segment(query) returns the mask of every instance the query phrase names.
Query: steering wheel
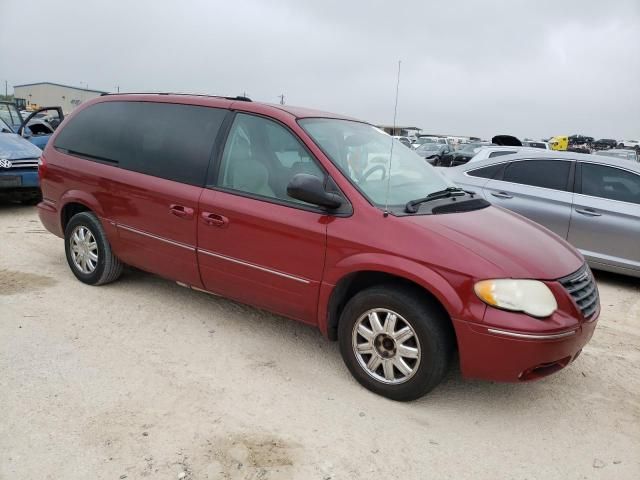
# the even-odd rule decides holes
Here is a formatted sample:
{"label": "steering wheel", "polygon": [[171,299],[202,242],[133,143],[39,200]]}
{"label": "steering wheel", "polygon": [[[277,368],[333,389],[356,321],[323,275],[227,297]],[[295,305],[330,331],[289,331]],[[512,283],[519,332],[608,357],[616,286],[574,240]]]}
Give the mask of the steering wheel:
{"label": "steering wheel", "polygon": [[361,181],[366,181],[367,178],[373,173],[379,170],[382,171],[382,175],[381,180],[385,180],[387,171],[384,165],[379,164],[373,166],[362,174],[361,179]]}

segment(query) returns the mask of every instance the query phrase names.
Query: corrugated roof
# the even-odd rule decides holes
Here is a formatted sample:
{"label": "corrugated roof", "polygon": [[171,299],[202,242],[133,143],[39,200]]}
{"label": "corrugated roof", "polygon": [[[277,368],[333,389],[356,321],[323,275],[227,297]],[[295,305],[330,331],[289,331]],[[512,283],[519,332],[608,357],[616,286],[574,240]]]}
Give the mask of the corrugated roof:
{"label": "corrugated roof", "polygon": [[54,82],[37,82],[35,83],[24,84],[18,85],[14,85],[13,88],[40,85],[53,85],[61,87],[75,89],[75,90],[92,92],[102,94],[109,92],[99,90],[89,89],[56,83]]}

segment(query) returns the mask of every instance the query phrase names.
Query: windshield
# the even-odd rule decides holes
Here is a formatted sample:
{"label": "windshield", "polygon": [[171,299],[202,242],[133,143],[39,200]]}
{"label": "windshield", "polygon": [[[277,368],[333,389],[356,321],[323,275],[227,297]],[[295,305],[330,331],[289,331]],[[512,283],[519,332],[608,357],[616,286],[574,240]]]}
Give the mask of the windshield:
{"label": "windshield", "polygon": [[13,133],[13,131],[10,125],[6,122],[5,121],[1,115],[0,117],[0,131],[4,132],[5,133]]}
{"label": "windshield", "polygon": [[[386,198],[388,189],[388,206],[393,207],[403,207],[409,201],[453,186],[420,156],[377,128],[360,122],[332,119],[311,118],[298,121],[300,125],[349,180],[377,207],[384,207],[387,203]],[[393,159],[389,160],[393,141]],[[389,162],[391,166],[389,176]]]}
{"label": "windshield", "polygon": [[436,143],[435,142],[432,138],[424,137],[419,137],[416,141],[416,143],[420,145],[432,143]]}
{"label": "windshield", "polygon": [[15,105],[6,103],[2,103],[0,106],[0,118],[6,122],[6,123],[15,127],[20,125],[22,122],[22,118],[19,113]]}

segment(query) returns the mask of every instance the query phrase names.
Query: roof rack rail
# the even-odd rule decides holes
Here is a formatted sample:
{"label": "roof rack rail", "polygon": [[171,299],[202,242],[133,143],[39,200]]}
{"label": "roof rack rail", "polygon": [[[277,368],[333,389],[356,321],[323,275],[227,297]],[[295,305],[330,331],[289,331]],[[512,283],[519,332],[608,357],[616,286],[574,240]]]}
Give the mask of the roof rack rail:
{"label": "roof rack rail", "polygon": [[240,95],[236,96],[213,95],[205,94],[177,93],[175,92],[119,92],[115,93],[111,92],[106,92],[101,94],[101,96],[120,95],[171,95],[194,96],[201,97],[222,98],[230,100],[242,101],[247,102],[253,102],[249,97]]}

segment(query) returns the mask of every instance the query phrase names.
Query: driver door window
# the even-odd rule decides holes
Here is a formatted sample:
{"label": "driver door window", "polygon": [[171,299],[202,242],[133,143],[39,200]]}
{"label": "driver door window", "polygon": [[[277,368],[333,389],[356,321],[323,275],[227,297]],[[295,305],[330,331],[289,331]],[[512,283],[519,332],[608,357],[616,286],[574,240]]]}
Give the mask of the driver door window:
{"label": "driver door window", "polygon": [[298,139],[288,130],[276,122],[252,115],[238,114],[235,119],[225,146],[221,164],[218,185],[222,188],[296,204],[309,205],[305,202],[291,198],[287,193],[287,185],[296,174],[303,173],[314,175],[322,179],[326,176]]}

